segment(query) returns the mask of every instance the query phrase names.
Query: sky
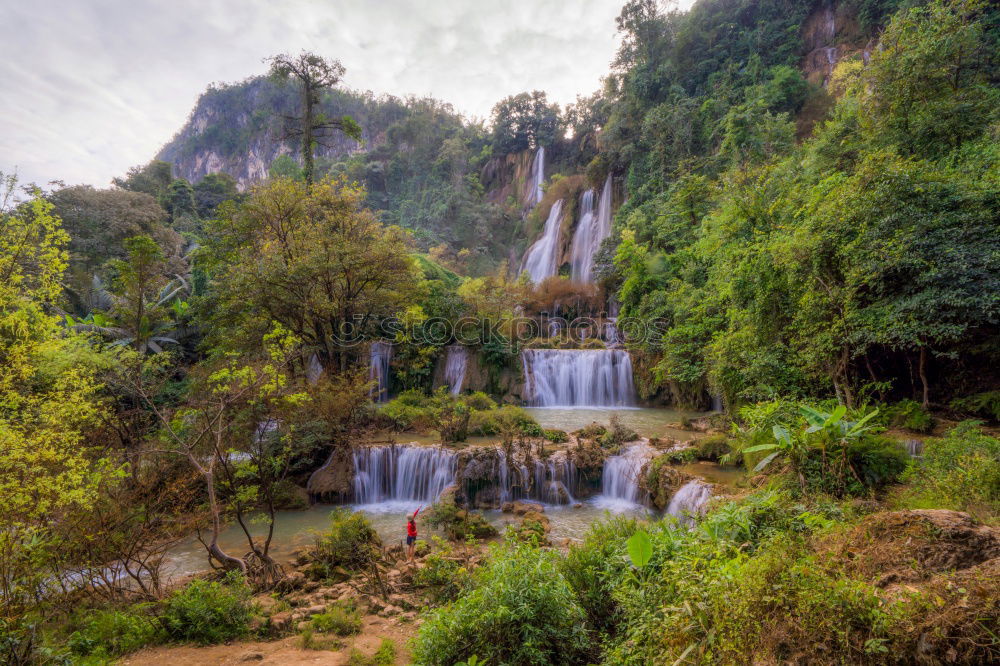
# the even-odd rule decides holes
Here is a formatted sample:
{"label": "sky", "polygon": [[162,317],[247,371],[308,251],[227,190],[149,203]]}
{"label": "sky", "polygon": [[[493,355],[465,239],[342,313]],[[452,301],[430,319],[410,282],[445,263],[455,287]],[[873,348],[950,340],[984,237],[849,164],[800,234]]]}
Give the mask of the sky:
{"label": "sky", "polygon": [[346,68],[344,87],[398,95],[430,95],[451,103],[469,117],[488,118],[492,105],[504,96],[532,89],[546,90],[550,100],[565,104],[597,90],[619,43],[614,22],[624,0],[40,0],[0,0],[0,172],[17,171],[21,182],[44,185],[53,180],[104,187],[131,166],[147,162],[182,127],[201,92],[212,82],[233,82],[267,71],[261,59],[279,53],[306,50],[340,60]]}

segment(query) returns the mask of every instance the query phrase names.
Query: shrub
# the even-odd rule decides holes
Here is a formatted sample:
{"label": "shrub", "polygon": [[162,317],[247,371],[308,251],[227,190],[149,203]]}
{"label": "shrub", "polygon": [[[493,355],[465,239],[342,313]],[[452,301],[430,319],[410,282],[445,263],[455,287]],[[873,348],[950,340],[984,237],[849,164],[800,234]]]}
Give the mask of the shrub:
{"label": "shrub", "polygon": [[485,393],[481,392],[475,392],[462,396],[461,399],[468,408],[475,411],[486,411],[498,408],[496,402]]}
{"label": "shrub", "polygon": [[471,434],[485,436],[508,434],[535,437],[540,437],[544,434],[541,428],[537,423],[523,408],[513,405],[506,405],[489,411],[479,411],[472,414],[470,421],[469,430]]}
{"label": "shrub", "polygon": [[[906,468],[909,460],[908,455],[895,441],[881,437],[867,437],[848,443],[843,450],[823,452],[812,448],[802,460],[800,467],[810,491],[827,493],[836,496],[859,496],[897,481]],[[831,458],[835,457],[842,460],[845,455],[847,464],[837,465],[836,472],[832,471]]]}
{"label": "shrub", "polygon": [[348,666],[390,666],[395,663],[396,655],[396,647],[394,643],[391,639],[386,638],[382,640],[379,649],[369,658],[357,649],[352,649],[348,659]]}
{"label": "shrub", "polygon": [[923,499],[923,503],[938,508],[950,508],[967,511],[984,519],[996,520],[1000,515],[1000,439],[983,435],[977,421],[966,421],[949,431],[944,438],[927,440],[921,458],[914,460],[903,478],[912,485],[917,499]]}
{"label": "shrub", "polygon": [[904,400],[887,409],[888,422],[890,426],[903,428],[920,433],[928,433],[934,428],[934,419],[927,410],[923,408],[921,404],[913,400]]}
{"label": "shrub", "polygon": [[334,570],[340,568],[349,571],[356,571],[365,569],[380,556],[382,544],[378,535],[367,518],[361,512],[352,512],[343,508],[337,508],[330,513],[330,530],[318,535],[316,545],[310,553],[311,562],[307,572],[315,578],[322,579],[340,574]]}
{"label": "shrub", "polygon": [[313,630],[324,633],[333,633],[339,636],[347,636],[360,633],[362,626],[362,621],[360,613],[352,603],[338,603],[328,608],[327,612],[314,615],[311,620]]}
{"label": "shrub", "polygon": [[161,622],[168,635],[175,640],[195,642],[204,645],[222,643],[248,634],[252,610],[249,601],[251,592],[242,577],[231,573],[224,583],[196,580],[167,599],[161,618]]}
{"label": "shrub", "polygon": [[638,440],[640,436],[633,430],[625,426],[618,414],[614,413],[610,416],[609,426],[603,434],[598,437],[599,444],[604,448],[616,448],[627,442]]}
{"label": "shrub", "polygon": [[592,524],[580,544],[572,546],[560,567],[578,602],[586,614],[589,626],[598,632],[606,633],[613,629],[620,619],[620,608],[612,594],[627,569],[625,558],[625,543],[639,528],[639,523],[635,518],[620,516],[611,516]]}
{"label": "shrub", "polygon": [[607,432],[607,428],[596,422],[594,422],[578,430],[574,434],[580,439],[595,439],[603,435]]}
{"label": "shrub", "polygon": [[161,642],[164,637],[162,627],[156,618],[138,610],[95,610],[89,611],[82,626],[71,634],[68,640],[68,646],[73,654],[101,658],[113,658],[133,652],[143,647]]}
{"label": "shrub", "polygon": [[479,539],[495,536],[498,532],[480,513],[467,511],[459,507],[455,504],[453,496],[448,495],[442,497],[440,501],[431,506],[425,515],[426,522],[432,527],[444,529],[449,538],[455,540],[464,540],[471,537]]}
{"label": "shrub", "polygon": [[556,429],[547,429],[543,431],[544,433],[544,438],[550,442],[558,444],[569,442],[569,436],[565,431]]}
{"label": "shrub", "polygon": [[1000,391],[989,391],[968,396],[956,399],[952,401],[950,406],[954,409],[958,411],[969,413],[996,421],[1000,421]]}
{"label": "shrub", "polygon": [[656,458],[659,464],[667,463],[678,464],[684,464],[692,462],[698,458],[698,451],[694,446],[677,449],[673,449],[664,453]]}
{"label": "shrub", "polygon": [[697,457],[702,460],[718,461],[725,455],[730,454],[731,450],[728,438],[722,434],[714,434],[697,440],[694,444],[697,450]]}
{"label": "shrub", "polygon": [[468,570],[454,558],[451,546],[439,537],[433,537],[436,549],[426,557],[422,567],[418,568],[414,574],[414,585],[425,589],[432,600],[439,603],[455,600],[467,586],[470,578]]}
{"label": "shrub", "polygon": [[515,542],[491,548],[487,563],[474,574],[472,590],[453,602],[432,613],[423,624],[414,645],[413,655],[415,663],[450,666],[474,654],[492,664],[583,664],[591,645],[584,623],[585,615],[558,566],[558,554]]}

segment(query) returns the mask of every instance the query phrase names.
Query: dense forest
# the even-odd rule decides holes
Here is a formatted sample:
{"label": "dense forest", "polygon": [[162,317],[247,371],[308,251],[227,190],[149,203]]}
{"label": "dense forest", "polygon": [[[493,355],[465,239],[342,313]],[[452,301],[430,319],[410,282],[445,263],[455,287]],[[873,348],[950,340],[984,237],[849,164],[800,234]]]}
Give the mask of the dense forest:
{"label": "dense forest", "polygon": [[[212,662],[212,645],[271,663],[299,663],[276,648],[327,653],[335,664],[997,663],[1000,651],[1000,7],[984,0],[700,0],[683,13],[651,0],[628,0],[616,20],[621,44],[600,89],[562,108],[536,90],[501,99],[487,122],[471,122],[442,100],[377,96],[343,89],[341,63],[316,54],[280,55],[246,81],[209,87],[178,134],[147,164],[135,166],[105,189],[82,185],[43,190],[0,175],[0,662],[14,664]],[[421,537],[409,551],[379,521],[403,507],[420,521]],[[323,505],[321,527],[303,548],[301,519]]]}

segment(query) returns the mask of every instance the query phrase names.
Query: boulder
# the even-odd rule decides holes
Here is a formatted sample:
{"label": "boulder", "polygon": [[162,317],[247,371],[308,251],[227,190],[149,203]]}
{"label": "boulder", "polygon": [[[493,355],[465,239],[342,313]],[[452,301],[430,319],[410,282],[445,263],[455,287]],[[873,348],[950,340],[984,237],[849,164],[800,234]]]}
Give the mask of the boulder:
{"label": "boulder", "polygon": [[671,466],[668,456],[660,456],[651,460],[641,469],[639,477],[639,487],[648,494],[653,505],[659,510],[665,510],[669,504],[671,499],[680,487],[691,481],[694,477]]}

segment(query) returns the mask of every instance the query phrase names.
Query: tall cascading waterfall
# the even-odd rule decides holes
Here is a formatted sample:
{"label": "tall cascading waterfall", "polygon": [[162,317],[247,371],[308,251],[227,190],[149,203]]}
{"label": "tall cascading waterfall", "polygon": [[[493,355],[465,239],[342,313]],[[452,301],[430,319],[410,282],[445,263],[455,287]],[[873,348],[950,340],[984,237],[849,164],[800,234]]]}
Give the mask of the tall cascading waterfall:
{"label": "tall cascading waterfall", "polygon": [[586,269],[587,261],[593,262],[590,255],[592,248],[592,237],[595,225],[595,193],[593,189],[588,189],[581,196],[579,208],[579,217],[571,244],[570,253],[571,279],[580,281],[579,277]]}
{"label": "tall cascading waterfall", "polygon": [[625,407],[634,406],[636,400],[630,356],[626,350],[567,350],[525,349],[521,355],[529,405],[543,407]]}
{"label": "tall cascading waterfall", "polygon": [[672,498],[667,508],[667,513],[676,517],[682,524],[693,525],[696,518],[704,513],[711,496],[711,486],[703,481],[695,479],[678,489]]}
{"label": "tall cascading waterfall", "polygon": [[385,402],[388,398],[389,368],[393,349],[391,344],[383,342],[375,342],[371,344],[370,351],[369,379],[376,382],[376,386],[371,390],[372,398],[377,402]]}
{"label": "tall cascading waterfall", "polygon": [[645,442],[628,446],[618,455],[608,457],[605,462],[602,474],[602,491],[600,497],[601,503],[613,506],[624,504],[626,505],[639,504],[642,492],[639,486],[639,476],[644,465],[656,454],[656,450]]}
{"label": "tall cascading waterfall", "polygon": [[525,198],[525,203],[528,210],[539,204],[543,197],[544,193],[542,186],[544,181],[545,159],[545,147],[539,147],[536,152],[533,160],[527,184],[527,194]]}
{"label": "tall cascading waterfall", "polygon": [[559,200],[552,205],[541,236],[528,250],[522,263],[521,271],[527,271],[532,282],[539,284],[547,278],[556,274],[558,269],[557,265],[562,214],[563,200]]}
{"label": "tall cascading waterfall", "polygon": [[462,389],[464,381],[468,359],[468,348],[463,345],[453,345],[447,347],[445,364],[444,377],[446,383],[448,384],[450,393],[456,395],[460,393]]}
{"label": "tall cascading waterfall", "polygon": [[441,492],[455,481],[456,459],[454,452],[434,447],[408,446],[379,446],[354,449],[353,458],[355,473],[353,484],[354,502],[360,504],[374,504],[393,501],[408,502],[418,502],[429,505],[436,501]]}
{"label": "tall cascading waterfall", "polygon": [[571,277],[575,282],[593,282],[593,269],[595,256],[605,238],[610,235],[612,206],[612,181],[610,173],[603,187],[596,211],[593,207],[594,192],[590,190],[584,193],[581,200],[581,215],[571,245]]}

